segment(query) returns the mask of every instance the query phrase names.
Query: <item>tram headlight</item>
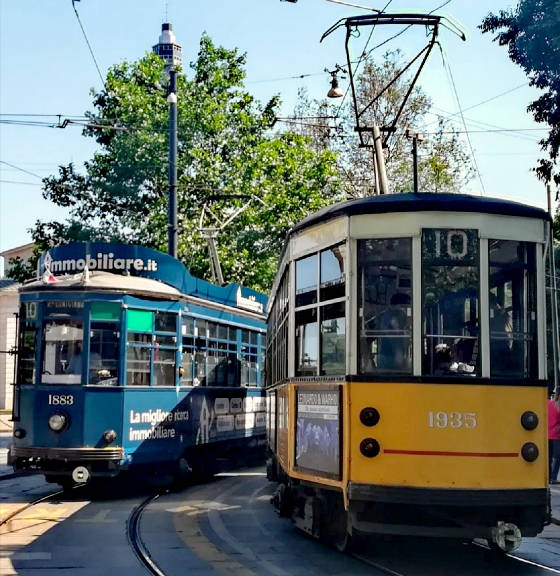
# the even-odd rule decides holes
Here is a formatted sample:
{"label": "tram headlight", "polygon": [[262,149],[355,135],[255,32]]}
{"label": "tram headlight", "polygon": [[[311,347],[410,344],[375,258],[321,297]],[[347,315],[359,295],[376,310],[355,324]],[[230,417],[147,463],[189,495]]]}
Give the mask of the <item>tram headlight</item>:
{"label": "tram headlight", "polygon": [[103,437],[106,443],[109,444],[116,440],[117,436],[116,432],[114,430],[110,429],[108,430],[107,430],[103,433]]}
{"label": "tram headlight", "polygon": [[380,415],[377,409],[371,407],[367,407],[362,409],[360,413],[360,421],[366,426],[374,426],[378,423],[380,419]]}
{"label": "tram headlight", "polygon": [[376,439],[370,438],[365,438],[360,444],[360,451],[365,457],[372,458],[378,455],[380,451],[380,446]]}
{"label": "tram headlight", "polygon": [[523,445],[521,450],[521,454],[524,459],[528,462],[532,462],[536,460],[539,455],[539,451],[537,446],[533,442],[528,442]]}
{"label": "tram headlight", "polygon": [[58,433],[63,431],[67,427],[69,422],[69,418],[63,413],[58,412],[53,414],[49,417],[48,424],[49,428],[53,431]]}
{"label": "tram headlight", "polygon": [[538,425],[539,421],[538,417],[533,411],[527,411],[522,414],[521,423],[524,429],[529,430],[534,430]]}

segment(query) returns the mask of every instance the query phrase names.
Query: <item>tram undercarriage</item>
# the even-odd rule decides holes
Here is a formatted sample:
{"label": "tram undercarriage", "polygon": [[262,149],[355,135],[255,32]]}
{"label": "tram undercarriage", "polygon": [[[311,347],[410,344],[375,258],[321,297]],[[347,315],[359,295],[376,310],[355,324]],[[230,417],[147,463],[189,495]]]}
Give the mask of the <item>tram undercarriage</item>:
{"label": "tram undercarriage", "polygon": [[290,518],[297,528],[343,551],[354,541],[380,535],[437,537],[465,540],[485,539],[491,547],[507,552],[513,551],[520,545],[522,537],[535,537],[550,520],[550,504],[549,493],[545,490],[430,490],[405,487],[393,487],[368,485],[358,486],[350,484],[348,492],[349,501],[346,509],[342,492],[284,477],[284,481],[280,482],[272,500],[275,509],[280,516]]}

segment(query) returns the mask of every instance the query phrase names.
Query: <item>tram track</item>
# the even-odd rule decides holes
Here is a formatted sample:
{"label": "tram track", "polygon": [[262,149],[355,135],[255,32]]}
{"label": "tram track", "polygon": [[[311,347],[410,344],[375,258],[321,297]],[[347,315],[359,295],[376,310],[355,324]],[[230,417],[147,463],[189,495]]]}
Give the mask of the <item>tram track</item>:
{"label": "tram track", "polygon": [[[518,562],[536,567],[545,570],[554,574],[560,574],[560,570],[525,558],[516,555],[511,553],[504,553],[503,556],[505,558],[509,558]],[[486,545],[479,542],[473,541],[471,545],[485,550],[490,551],[490,548]]]}
{"label": "tram track", "polygon": [[[502,554],[493,552],[488,546],[479,542],[473,541],[469,546],[474,546],[487,552],[495,555],[495,559],[503,562],[512,561],[540,569],[552,574],[560,574],[560,570],[556,568],[549,566],[509,553]],[[352,552],[348,555],[390,576],[414,576],[415,572],[398,570],[389,567],[361,553]]]}
{"label": "tram track", "polygon": [[[47,502],[57,497],[69,492],[65,490],[58,490],[48,494],[27,503],[6,516],[6,518],[0,520],[0,529],[4,526],[6,526],[12,521],[24,512],[42,503]],[[73,491],[80,489],[85,485],[77,485],[72,488]],[[0,530],[1,533],[10,533],[12,530]]]}
{"label": "tram track", "polygon": [[148,497],[141,503],[132,510],[127,522],[127,535],[128,541],[136,556],[144,567],[154,576],[167,576],[153,560],[148,550],[141,537],[140,528],[140,522],[143,511],[149,504],[155,501],[161,496],[157,493]]}

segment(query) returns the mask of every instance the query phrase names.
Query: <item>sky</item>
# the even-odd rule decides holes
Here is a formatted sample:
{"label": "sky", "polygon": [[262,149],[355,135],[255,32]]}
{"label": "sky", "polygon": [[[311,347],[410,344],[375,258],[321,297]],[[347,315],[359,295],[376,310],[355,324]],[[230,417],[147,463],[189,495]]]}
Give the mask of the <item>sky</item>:
{"label": "sky", "polygon": [[[182,45],[184,70],[195,59],[201,34],[205,32],[218,44],[247,53],[246,89],[263,104],[276,94],[282,99],[282,115],[292,115],[299,87],[304,87],[311,99],[323,99],[330,86],[330,75],[324,71],[346,63],[343,27],[320,43],[321,35],[341,18],[368,13],[360,8],[341,5],[329,0],[299,0],[295,3],[276,0],[79,0],[73,5],[71,0],[0,0],[0,252],[31,242],[30,228],[39,220],[65,219],[66,211],[41,198],[41,178],[57,173],[58,167],[72,162],[79,168],[96,150],[95,142],[82,136],[80,127],[70,125],[65,128],[21,125],[13,121],[57,123],[57,116],[82,116],[86,110],[93,110],[91,90],[101,91],[103,78],[112,64],[139,59],[157,43],[163,22],[171,22],[178,43]],[[546,126],[535,123],[526,108],[538,95],[521,69],[509,60],[506,49],[497,45],[489,34],[482,35],[477,27],[488,13],[516,6],[512,0],[392,0],[386,12],[410,11],[428,13],[444,4],[436,13],[450,16],[462,26],[468,38],[464,41],[443,27],[438,37],[443,50],[434,49],[418,83],[432,100],[435,111],[445,116],[453,115],[467,147],[473,154],[478,172],[464,192],[508,199],[547,208],[546,190],[531,170],[540,155],[538,140],[546,135]],[[384,49],[400,48],[411,59],[425,43],[424,28],[414,27],[372,54],[381,58]],[[402,29],[395,27],[378,27],[367,45],[369,49]],[[357,55],[365,46],[370,31],[362,28],[362,34],[350,47]],[[381,9],[389,0],[338,0]],[[346,91],[348,79],[340,81]]]}

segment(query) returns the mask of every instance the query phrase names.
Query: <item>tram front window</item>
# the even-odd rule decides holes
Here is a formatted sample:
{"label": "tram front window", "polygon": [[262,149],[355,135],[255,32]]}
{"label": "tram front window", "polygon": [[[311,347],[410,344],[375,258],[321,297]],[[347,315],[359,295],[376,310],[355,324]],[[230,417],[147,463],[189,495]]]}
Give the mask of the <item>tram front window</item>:
{"label": "tram front window", "polygon": [[478,235],[476,230],[424,229],[422,240],[423,334],[423,374],[429,375],[474,376],[480,373],[478,357],[479,327],[479,270]]}
{"label": "tram front window", "polygon": [[536,266],[535,245],[523,242],[498,240],[489,240],[489,282],[490,366],[491,376],[504,376],[516,378],[537,377],[536,298],[535,280],[536,276]]}
{"label": "tram front window", "polygon": [[359,295],[358,309],[359,319],[359,369],[362,374],[390,373],[401,374],[410,374],[412,370],[412,306],[411,291],[412,245],[410,237],[398,239],[381,239],[359,240],[358,245],[358,261]]}
{"label": "tram front window", "polygon": [[72,384],[81,383],[83,334],[83,327],[81,322],[64,320],[54,320],[45,322],[44,330],[42,376],[40,380],[44,383],[63,383]]}
{"label": "tram front window", "polygon": [[89,378],[88,383],[98,385],[116,385],[117,381],[117,370],[118,354],[119,350],[118,341],[119,334],[117,330],[117,324],[113,322],[97,322],[91,324],[90,341],[89,366]]}

